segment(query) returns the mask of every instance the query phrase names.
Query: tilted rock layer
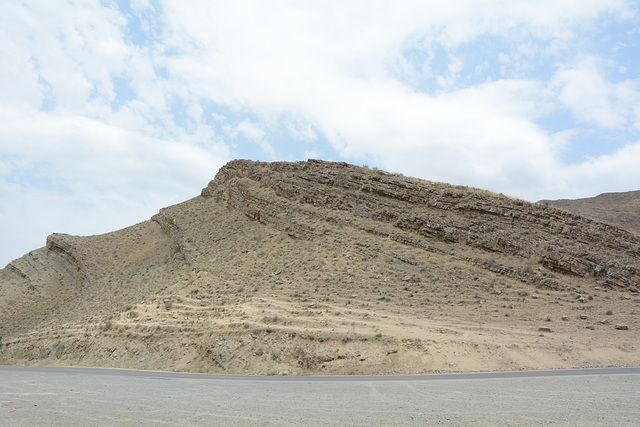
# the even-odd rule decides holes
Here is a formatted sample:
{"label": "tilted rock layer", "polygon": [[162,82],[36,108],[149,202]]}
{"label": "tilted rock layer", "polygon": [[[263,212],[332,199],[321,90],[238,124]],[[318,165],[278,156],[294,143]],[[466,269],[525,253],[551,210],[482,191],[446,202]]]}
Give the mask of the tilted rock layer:
{"label": "tilted rock layer", "polygon": [[[331,163],[313,160],[303,163],[258,163],[240,160],[227,164],[202,192],[202,196],[221,198],[230,206],[243,211],[247,216],[279,228],[290,227],[293,235],[311,239],[322,231],[306,224],[317,222],[344,222],[374,234],[392,238],[404,243],[432,251],[444,250],[444,245],[458,244],[491,252],[515,255],[523,258],[538,257],[543,265],[556,272],[596,278],[602,285],[635,290],[640,284],[640,237],[616,227],[594,221],[569,212],[473,189],[408,179],[394,174],[354,167],[344,163]],[[523,279],[558,286],[540,275],[519,274]],[[293,212],[302,214],[304,221],[293,222],[291,218]],[[271,191],[279,198],[280,203],[274,206]]]}
{"label": "tilted rock layer", "polygon": [[237,159],[223,167],[197,198],[163,209],[148,221],[105,235],[85,237],[52,234],[44,246],[11,263],[0,271],[0,362],[96,365],[236,373],[390,373],[621,365],[638,362],[637,304],[640,285],[640,236],[539,202],[535,204],[472,188],[425,181],[362,167],[322,161],[263,163]]}

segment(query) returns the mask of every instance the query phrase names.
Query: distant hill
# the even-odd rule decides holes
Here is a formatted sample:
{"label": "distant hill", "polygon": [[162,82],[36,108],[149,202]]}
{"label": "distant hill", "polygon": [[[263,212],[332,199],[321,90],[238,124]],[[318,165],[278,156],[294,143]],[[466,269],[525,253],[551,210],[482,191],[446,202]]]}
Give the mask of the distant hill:
{"label": "distant hill", "polygon": [[573,212],[587,217],[618,226],[626,230],[640,235],[640,191],[628,191],[630,192],[608,193],[601,194],[595,197],[571,200],[566,199],[556,200],[545,200],[540,202],[555,207]]}
{"label": "distant hill", "polygon": [[147,221],[105,235],[81,237],[55,233],[47,238],[46,244],[0,269],[0,363],[100,366],[187,371],[270,375],[419,373],[637,365],[640,360],[640,294],[640,236],[611,225],[539,203],[534,204],[477,189],[426,181],[349,164],[320,161],[260,163],[238,159],[225,165],[197,197],[163,209]]}

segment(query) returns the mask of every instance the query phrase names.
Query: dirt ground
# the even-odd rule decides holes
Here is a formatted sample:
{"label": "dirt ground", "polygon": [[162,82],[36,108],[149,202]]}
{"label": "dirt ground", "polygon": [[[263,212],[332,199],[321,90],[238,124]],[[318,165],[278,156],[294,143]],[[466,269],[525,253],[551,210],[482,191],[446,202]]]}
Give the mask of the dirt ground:
{"label": "dirt ground", "polygon": [[390,374],[495,371],[615,366],[636,366],[640,364],[638,316],[640,301],[637,296],[593,288],[585,303],[568,293],[548,290],[532,293],[508,286],[477,287],[452,299],[445,293],[434,294],[428,303],[415,301],[416,296],[388,301],[354,293],[330,299],[319,287],[283,293],[285,297],[254,289],[235,295],[235,302],[228,293],[222,302],[211,304],[213,297],[202,291],[207,275],[200,271],[153,299],[135,304],[106,318],[87,316],[80,325],[72,323],[36,331],[6,343],[2,355],[5,364],[104,366],[182,371],[272,375]]}

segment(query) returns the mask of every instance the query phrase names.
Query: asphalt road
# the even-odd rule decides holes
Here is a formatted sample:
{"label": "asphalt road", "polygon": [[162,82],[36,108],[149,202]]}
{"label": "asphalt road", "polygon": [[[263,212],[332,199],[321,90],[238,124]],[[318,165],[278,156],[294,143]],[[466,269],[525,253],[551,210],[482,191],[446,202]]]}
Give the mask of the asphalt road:
{"label": "asphalt road", "polygon": [[270,377],[230,376],[87,368],[33,367],[0,366],[0,426],[101,425],[440,425],[640,425],[640,367],[603,369],[370,377]]}

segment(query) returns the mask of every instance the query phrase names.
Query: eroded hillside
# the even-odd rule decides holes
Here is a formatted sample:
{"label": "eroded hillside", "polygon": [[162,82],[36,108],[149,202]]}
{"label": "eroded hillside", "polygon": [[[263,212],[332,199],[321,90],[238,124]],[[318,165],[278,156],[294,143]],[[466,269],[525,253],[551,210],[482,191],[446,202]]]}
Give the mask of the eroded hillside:
{"label": "eroded hillside", "polygon": [[8,265],[0,274],[0,334],[3,338],[0,359],[8,363],[69,364],[237,373],[391,373],[626,365],[640,362],[637,313],[640,308],[640,237],[621,229],[540,204],[534,204],[475,189],[430,182],[344,164],[312,160],[299,163],[235,161],[225,165],[197,198],[163,209],[147,222],[101,236],[81,237],[53,234],[45,246]]}

